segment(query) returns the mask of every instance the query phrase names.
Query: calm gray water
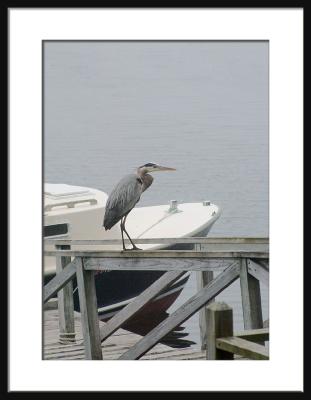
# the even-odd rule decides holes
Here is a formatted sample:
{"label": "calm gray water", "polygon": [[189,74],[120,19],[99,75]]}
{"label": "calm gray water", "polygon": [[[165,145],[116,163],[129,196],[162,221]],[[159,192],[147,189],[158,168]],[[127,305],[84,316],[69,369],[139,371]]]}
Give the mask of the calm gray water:
{"label": "calm gray water", "polygon": [[[268,236],[268,42],[53,42],[46,42],[44,52],[44,97],[45,181],[95,187],[109,193],[116,182],[124,175],[143,163],[153,162],[178,168],[174,174],[158,174],[152,187],[143,196],[139,205],[167,204],[171,198],[183,202],[195,202],[207,199],[219,205],[224,212],[211,231],[212,236]],[[234,309],[235,329],[243,329],[238,281],[216,299],[228,302]],[[187,286],[172,309],[196,291],[196,274],[192,274]],[[199,337],[197,314],[185,323],[192,339],[197,341]],[[262,290],[264,319],[268,318],[268,291],[263,285]]]}

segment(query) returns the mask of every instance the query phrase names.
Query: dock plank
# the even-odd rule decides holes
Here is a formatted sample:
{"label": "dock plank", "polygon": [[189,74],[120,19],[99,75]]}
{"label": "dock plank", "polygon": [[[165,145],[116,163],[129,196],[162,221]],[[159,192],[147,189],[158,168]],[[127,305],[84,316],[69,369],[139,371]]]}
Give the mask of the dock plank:
{"label": "dock plank", "polygon": [[[48,310],[44,312],[44,359],[49,361],[66,360],[84,360],[85,356],[83,343],[81,322],[80,313],[74,312],[76,335],[76,343],[64,344],[59,343],[59,338],[58,317],[57,310]],[[162,344],[158,344],[140,359],[148,361],[167,360],[206,360],[206,352],[199,349],[200,346],[182,349],[174,349]],[[141,336],[134,334],[120,328],[102,344],[103,360],[117,360],[120,356],[141,339]],[[100,322],[100,327],[105,326],[105,323]],[[238,356],[235,356],[236,359],[242,359]],[[47,334],[50,336],[47,341]]]}
{"label": "dock plank", "polygon": [[[74,312],[74,319],[76,334],[76,343],[62,344],[59,341],[59,333],[58,310],[46,310],[44,313],[44,360],[81,360],[85,359],[84,345],[83,344],[82,329],[80,313]],[[101,346],[102,348],[103,360],[116,360],[132,346],[140,340],[141,336],[119,328],[115,333],[104,341]],[[157,344],[149,353],[145,355],[142,359],[147,360],[163,360],[204,359],[204,354],[198,349],[193,348],[177,349],[161,344]],[[100,321],[99,324],[102,329],[106,324]]]}

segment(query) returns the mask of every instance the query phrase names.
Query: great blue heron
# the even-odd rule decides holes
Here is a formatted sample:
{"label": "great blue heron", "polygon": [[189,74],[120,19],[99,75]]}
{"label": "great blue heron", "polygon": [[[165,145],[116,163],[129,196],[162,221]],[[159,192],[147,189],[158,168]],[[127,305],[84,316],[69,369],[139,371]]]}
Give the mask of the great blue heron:
{"label": "great blue heron", "polygon": [[153,183],[153,178],[149,173],[160,171],[175,171],[175,168],[164,167],[153,163],[147,163],[137,168],[136,173],[129,174],[122,178],[109,195],[106,205],[105,214],[103,224],[106,230],[111,229],[115,224],[121,220],[121,224],[120,224],[123,246],[123,250],[126,250],[124,240],[123,232],[125,232],[133,247],[132,249],[139,250],[137,246],[133,242],[125,228],[125,223],[127,216],[139,200],[142,193]]}

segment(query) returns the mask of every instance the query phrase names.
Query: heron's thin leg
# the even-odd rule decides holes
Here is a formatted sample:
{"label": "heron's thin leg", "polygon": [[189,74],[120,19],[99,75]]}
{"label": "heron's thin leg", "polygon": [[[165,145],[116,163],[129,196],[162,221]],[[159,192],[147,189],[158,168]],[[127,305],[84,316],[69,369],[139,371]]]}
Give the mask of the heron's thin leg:
{"label": "heron's thin leg", "polygon": [[138,250],[142,250],[136,246],[133,242],[125,228],[125,222],[128,214],[127,213],[124,217],[123,224],[123,229],[126,234],[128,237],[133,247],[133,249]]}
{"label": "heron's thin leg", "polygon": [[123,226],[124,222],[122,217],[121,219],[121,221],[120,225],[122,240],[123,246],[123,250],[126,250],[124,242],[124,238],[123,234],[124,224]]}
{"label": "heron's thin leg", "polygon": [[140,250],[133,242],[126,230],[124,227],[124,231],[129,239],[133,247],[133,249],[138,250]]}

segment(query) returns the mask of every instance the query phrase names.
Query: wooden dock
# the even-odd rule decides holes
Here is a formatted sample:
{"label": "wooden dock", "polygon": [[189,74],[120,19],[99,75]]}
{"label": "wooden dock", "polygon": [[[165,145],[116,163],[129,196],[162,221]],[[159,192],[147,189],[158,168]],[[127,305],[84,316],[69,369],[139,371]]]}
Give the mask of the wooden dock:
{"label": "wooden dock", "polygon": [[[172,250],[114,251],[106,250],[104,246],[121,241],[114,240],[101,241],[81,240],[77,241],[59,240],[46,241],[55,245],[55,251],[45,251],[45,255],[56,256],[57,262],[57,275],[45,285],[43,293],[43,302],[47,303],[57,292],[58,296],[58,313],[46,312],[45,330],[47,337],[43,354],[46,359],[61,358],[77,359],[82,358],[95,360],[110,359],[128,360],[151,359],[234,359],[236,355],[262,360],[270,357],[263,343],[269,339],[269,329],[264,329],[263,324],[261,304],[260,281],[269,285],[269,242],[267,238],[180,238],[156,239],[138,239],[137,243],[149,242],[170,244],[177,243],[192,243],[194,250]],[[95,284],[95,273],[99,270],[107,271],[112,270],[155,270],[166,271],[163,275],[106,323],[100,322],[98,318]],[[198,281],[198,292],[151,331],[143,337],[127,333],[120,328],[158,295],[163,289],[169,287],[187,271],[197,271]],[[172,349],[159,344],[162,338],[196,313],[200,313],[201,348],[204,352],[191,349],[183,350]],[[226,305],[212,307],[215,297],[238,279],[240,280],[241,296],[245,331],[237,335],[233,333],[232,309]],[[75,276],[77,280],[81,314],[79,318],[73,309],[72,280]],[[100,250],[89,249],[92,245],[103,246]],[[59,340],[67,344],[60,345]],[[214,277],[214,271],[219,274]]]}
{"label": "wooden dock", "polygon": [[[83,338],[80,313],[74,312],[74,318],[76,341],[69,344],[62,344],[59,340],[59,326],[58,309],[55,310],[48,310],[44,311],[44,350],[43,359],[48,360],[80,360],[85,359],[85,355],[83,342]],[[141,339],[141,336],[134,334],[120,328],[104,342],[101,344],[103,360],[116,360],[127,350]],[[142,357],[141,360],[206,360],[206,355],[205,351],[194,348],[176,349],[158,343],[150,352]],[[105,326],[105,323],[100,321],[99,324],[101,328]]]}

